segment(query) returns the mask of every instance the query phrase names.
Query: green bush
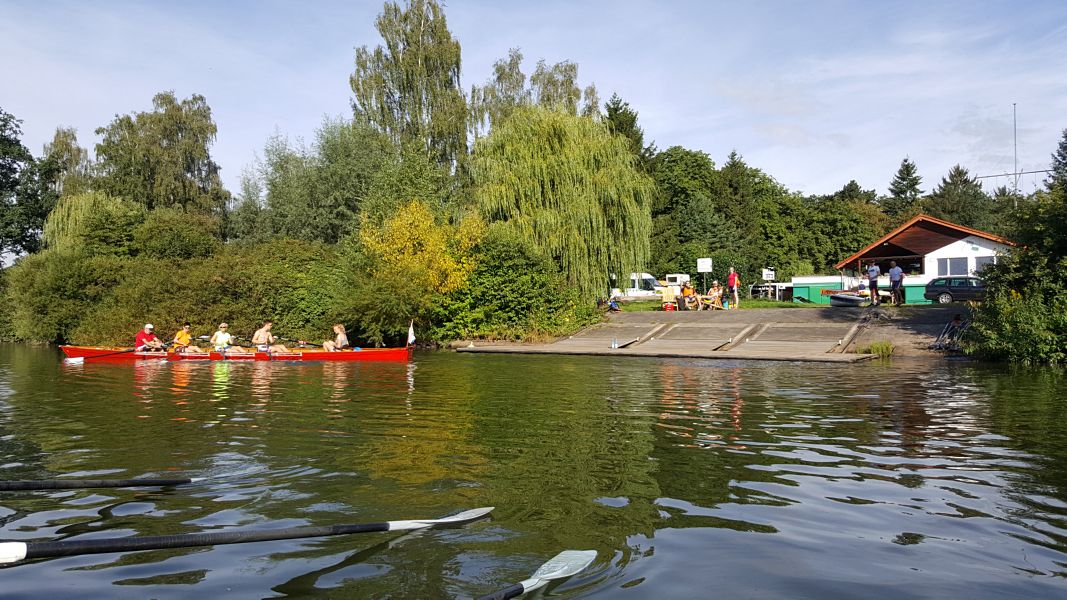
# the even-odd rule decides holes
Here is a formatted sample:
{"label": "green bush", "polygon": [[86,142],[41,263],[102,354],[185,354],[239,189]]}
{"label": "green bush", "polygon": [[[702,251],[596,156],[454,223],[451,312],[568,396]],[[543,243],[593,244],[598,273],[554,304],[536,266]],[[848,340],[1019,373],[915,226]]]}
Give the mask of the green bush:
{"label": "green bush", "polygon": [[435,327],[430,334],[437,340],[466,338],[513,339],[538,339],[566,334],[594,321],[598,316],[594,307],[582,302],[576,290],[567,287],[563,276],[552,261],[537,253],[533,246],[501,228],[493,227],[476,249],[477,266],[466,287],[443,298],[434,311]]}
{"label": "green bush", "polygon": [[107,255],[95,256],[82,249],[66,251],[49,249],[23,258],[7,271],[6,300],[11,307],[11,322],[14,336],[29,341],[66,341],[71,339],[71,334],[85,316],[104,300],[119,281],[131,260],[127,258]]}
{"label": "green bush", "polygon": [[217,251],[220,244],[218,240],[219,227],[217,219],[200,213],[187,212],[179,206],[155,209],[149,212],[143,222],[133,232],[133,252],[152,258],[193,258],[209,256]]}

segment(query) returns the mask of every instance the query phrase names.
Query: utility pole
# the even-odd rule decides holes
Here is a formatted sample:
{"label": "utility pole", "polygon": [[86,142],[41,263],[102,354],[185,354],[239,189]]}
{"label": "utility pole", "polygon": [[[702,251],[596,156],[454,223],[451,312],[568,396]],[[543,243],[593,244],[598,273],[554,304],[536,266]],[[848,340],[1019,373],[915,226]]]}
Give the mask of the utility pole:
{"label": "utility pole", "polygon": [[1016,103],[1013,102],[1013,128],[1014,150],[1014,167],[1013,172],[1014,176],[1013,195],[1013,208],[1017,210],[1018,190],[1018,181],[1019,173],[1017,153],[1017,128],[1016,107]]}

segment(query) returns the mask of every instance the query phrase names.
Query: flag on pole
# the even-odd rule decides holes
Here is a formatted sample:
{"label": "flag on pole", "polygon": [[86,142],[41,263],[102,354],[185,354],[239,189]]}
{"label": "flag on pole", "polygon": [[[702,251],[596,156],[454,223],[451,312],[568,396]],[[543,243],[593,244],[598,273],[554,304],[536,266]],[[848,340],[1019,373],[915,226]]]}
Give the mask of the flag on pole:
{"label": "flag on pole", "polygon": [[409,325],[407,344],[408,346],[415,344],[416,338],[415,333],[413,327],[413,319]]}

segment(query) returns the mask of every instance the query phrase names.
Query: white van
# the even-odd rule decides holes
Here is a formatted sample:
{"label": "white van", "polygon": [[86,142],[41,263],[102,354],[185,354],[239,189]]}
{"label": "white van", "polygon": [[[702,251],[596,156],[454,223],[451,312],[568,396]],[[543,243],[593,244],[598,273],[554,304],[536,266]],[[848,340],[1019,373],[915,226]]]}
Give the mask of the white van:
{"label": "white van", "polygon": [[617,288],[612,288],[611,293],[612,297],[617,297],[621,299],[659,299],[663,287],[650,273],[631,273],[627,288],[623,289]]}

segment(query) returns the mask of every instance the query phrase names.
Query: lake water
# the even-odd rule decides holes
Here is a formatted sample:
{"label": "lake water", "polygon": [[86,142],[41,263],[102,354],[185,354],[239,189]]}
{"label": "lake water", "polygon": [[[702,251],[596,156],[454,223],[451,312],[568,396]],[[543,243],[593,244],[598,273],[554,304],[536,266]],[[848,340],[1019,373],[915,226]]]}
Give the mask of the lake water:
{"label": "lake water", "polygon": [[0,493],[0,540],[82,539],[437,517],[458,509],[495,505],[491,518],[458,528],[39,560],[0,569],[0,596],[82,598],[461,598],[485,594],[529,576],[540,564],[564,549],[596,549],[599,559],[586,571],[549,590],[558,598],[1067,598],[1067,405],[1063,372],[959,363],[892,362],[850,365],[417,353],[411,364],[159,363],[66,365],[55,349],[0,345],[0,478],[183,476],[206,478],[192,485],[169,488]]}

